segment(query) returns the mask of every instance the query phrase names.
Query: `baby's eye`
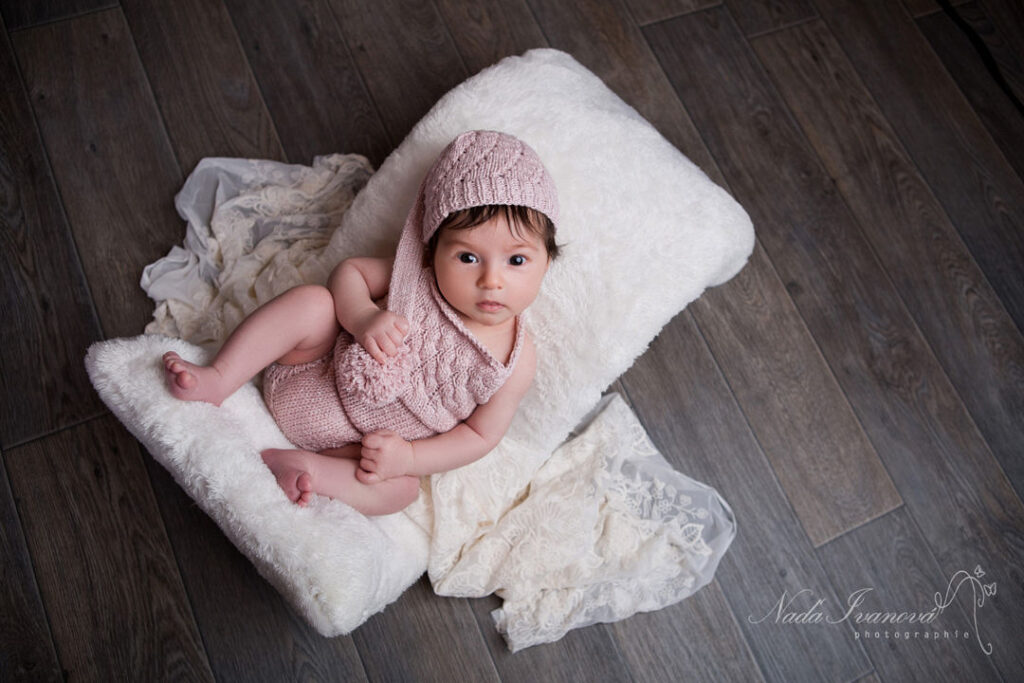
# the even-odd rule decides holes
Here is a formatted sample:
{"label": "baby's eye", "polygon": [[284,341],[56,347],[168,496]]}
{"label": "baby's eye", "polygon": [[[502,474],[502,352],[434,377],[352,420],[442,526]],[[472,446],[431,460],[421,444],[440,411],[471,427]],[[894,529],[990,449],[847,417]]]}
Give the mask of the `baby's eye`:
{"label": "baby's eye", "polygon": [[458,255],[459,260],[463,263],[472,264],[477,262],[477,257],[473,254],[464,252]]}
{"label": "baby's eye", "polygon": [[509,258],[509,264],[516,266],[524,265],[526,262],[526,258],[521,255],[515,255]]}

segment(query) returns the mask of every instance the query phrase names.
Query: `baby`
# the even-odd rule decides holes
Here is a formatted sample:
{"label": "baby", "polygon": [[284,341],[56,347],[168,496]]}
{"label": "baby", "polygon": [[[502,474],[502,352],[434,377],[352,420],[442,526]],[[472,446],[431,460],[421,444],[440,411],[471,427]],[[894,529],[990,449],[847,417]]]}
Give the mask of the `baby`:
{"label": "baby", "polygon": [[[388,514],[406,508],[419,494],[419,477],[460,467],[483,457],[500,442],[533,378],[536,365],[534,346],[521,325],[520,315],[534,300],[557,248],[554,239],[558,208],[554,183],[534,151],[516,137],[492,131],[469,131],[450,142],[428,172],[404,226],[394,259],[350,258],[335,267],[325,287],[309,285],[293,288],[253,312],[230,336],[209,366],[195,366],[171,351],[162,357],[170,390],[177,398],[219,404],[264,368],[264,399],[284,435],[303,450],[267,449],[261,455],[290,499],[305,506],[315,493],[342,500],[366,515]],[[377,305],[386,298],[386,310]]]}

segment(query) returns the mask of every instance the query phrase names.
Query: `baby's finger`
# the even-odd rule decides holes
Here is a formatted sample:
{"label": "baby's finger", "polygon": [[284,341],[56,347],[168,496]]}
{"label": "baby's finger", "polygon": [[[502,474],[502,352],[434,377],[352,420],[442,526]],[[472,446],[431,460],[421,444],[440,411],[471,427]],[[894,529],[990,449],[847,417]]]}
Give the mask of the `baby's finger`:
{"label": "baby's finger", "polygon": [[410,328],[409,322],[405,317],[400,315],[396,315],[395,325],[404,337],[409,332]]}
{"label": "baby's finger", "polygon": [[362,483],[367,484],[373,484],[379,482],[379,476],[362,470],[357,470],[355,474],[356,478]]}
{"label": "baby's finger", "polygon": [[383,439],[383,435],[379,432],[372,432],[363,436],[362,441],[363,448],[368,448],[372,450],[376,450],[382,445]]}
{"label": "baby's finger", "polygon": [[375,461],[364,458],[360,460],[359,468],[366,472],[378,472],[378,465]]}
{"label": "baby's finger", "polygon": [[402,346],[404,342],[404,335],[401,331],[396,328],[393,328],[387,332],[388,337],[397,348]]}
{"label": "baby's finger", "polygon": [[368,337],[363,345],[365,349],[371,356],[373,358],[380,363],[385,363],[386,358],[380,349],[375,339]]}
{"label": "baby's finger", "polygon": [[378,345],[387,356],[394,356],[397,352],[396,346],[387,333],[381,333],[376,339]]}

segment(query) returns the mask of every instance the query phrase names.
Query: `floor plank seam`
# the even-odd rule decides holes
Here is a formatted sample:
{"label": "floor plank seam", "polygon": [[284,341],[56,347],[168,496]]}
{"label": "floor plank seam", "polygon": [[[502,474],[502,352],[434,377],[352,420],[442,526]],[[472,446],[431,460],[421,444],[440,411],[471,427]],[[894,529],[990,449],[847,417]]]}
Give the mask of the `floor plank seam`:
{"label": "floor plank seam", "polygon": [[139,50],[134,30],[123,8],[118,5],[118,12],[131,40],[131,48],[133,57],[139,68],[144,79],[146,92],[156,111],[162,133],[162,140],[174,161],[178,174],[178,183],[179,187],[184,184],[185,177],[181,160],[176,146],[170,132],[166,117],[148,71]]}
{"label": "floor plank seam", "polygon": [[631,6],[627,5],[626,9],[632,19],[635,26],[640,29],[676,19],[716,8],[723,4],[723,0],[718,0],[712,4],[698,7],[689,10],[685,10],[674,14],[643,22],[637,20],[633,14]]}
{"label": "floor plank seam", "polygon": [[238,29],[237,23],[226,2],[222,2],[222,6],[236,40],[236,46],[242,59],[244,60],[246,69],[259,97],[261,106],[282,156],[282,161],[286,163],[294,163],[289,157],[280,134],[277,123],[272,116],[268,105],[263,86],[253,68],[243,43],[241,34]]}
{"label": "floor plank seam", "polygon": [[86,16],[107,11],[111,9],[120,7],[119,2],[112,2],[110,4],[98,7],[94,7],[87,10],[44,20],[36,23],[19,26],[15,28],[7,28],[8,35],[11,36],[17,32],[26,31],[51,25],[66,21],[71,21]]}
{"label": "floor plank seam", "polygon": [[[344,29],[344,23],[335,8],[335,3],[328,3],[328,10],[337,30],[338,34],[342,39],[349,62],[358,78],[363,90],[373,107],[379,123],[390,148],[395,149],[394,135],[388,128],[381,110],[380,105],[355,57],[347,35]],[[374,173],[378,169],[374,168]]]}
{"label": "floor plank seam", "polygon": [[96,302],[92,286],[85,272],[80,248],[66,206],[65,200],[55,174],[50,151],[47,147],[35,107],[32,103],[31,94],[21,61],[19,57],[9,30],[6,39],[16,69],[24,100],[31,118],[35,140],[38,144],[45,164],[46,178],[53,190],[58,204],[57,209],[64,225],[64,230],[74,261],[75,274],[83,287],[89,304],[89,313],[98,330],[101,340],[107,338]]}
{"label": "floor plank seam", "polygon": [[802,17],[801,19],[767,29],[762,31],[754,32],[750,34],[744,34],[741,32],[747,43],[755,39],[770,35],[787,31],[796,28],[805,24],[812,23],[821,19],[821,15],[817,13],[812,16]]}
{"label": "floor plank seam", "polygon": [[10,444],[4,444],[0,447],[0,451],[9,454],[15,450],[52,437],[69,430],[77,428],[89,422],[101,419],[112,414],[108,407],[102,411],[82,418],[49,431],[26,438]]}

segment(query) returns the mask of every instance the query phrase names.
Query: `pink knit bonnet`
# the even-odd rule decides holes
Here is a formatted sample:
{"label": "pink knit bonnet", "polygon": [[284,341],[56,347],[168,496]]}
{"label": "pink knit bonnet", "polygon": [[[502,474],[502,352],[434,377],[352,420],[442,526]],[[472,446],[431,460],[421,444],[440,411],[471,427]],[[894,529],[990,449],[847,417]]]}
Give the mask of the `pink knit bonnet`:
{"label": "pink knit bonnet", "polygon": [[521,205],[543,212],[557,227],[558,215],[558,198],[554,182],[535,151],[523,141],[511,135],[497,131],[475,130],[462,133],[447,145],[430,168],[420,186],[415,203],[406,220],[396,255],[394,274],[389,291],[389,309],[405,315],[408,302],[407,296],[415,289],[412,272],[420,269],[413,264],[421,263],[423,247],[448,215],[459,210],[486,205]]}

